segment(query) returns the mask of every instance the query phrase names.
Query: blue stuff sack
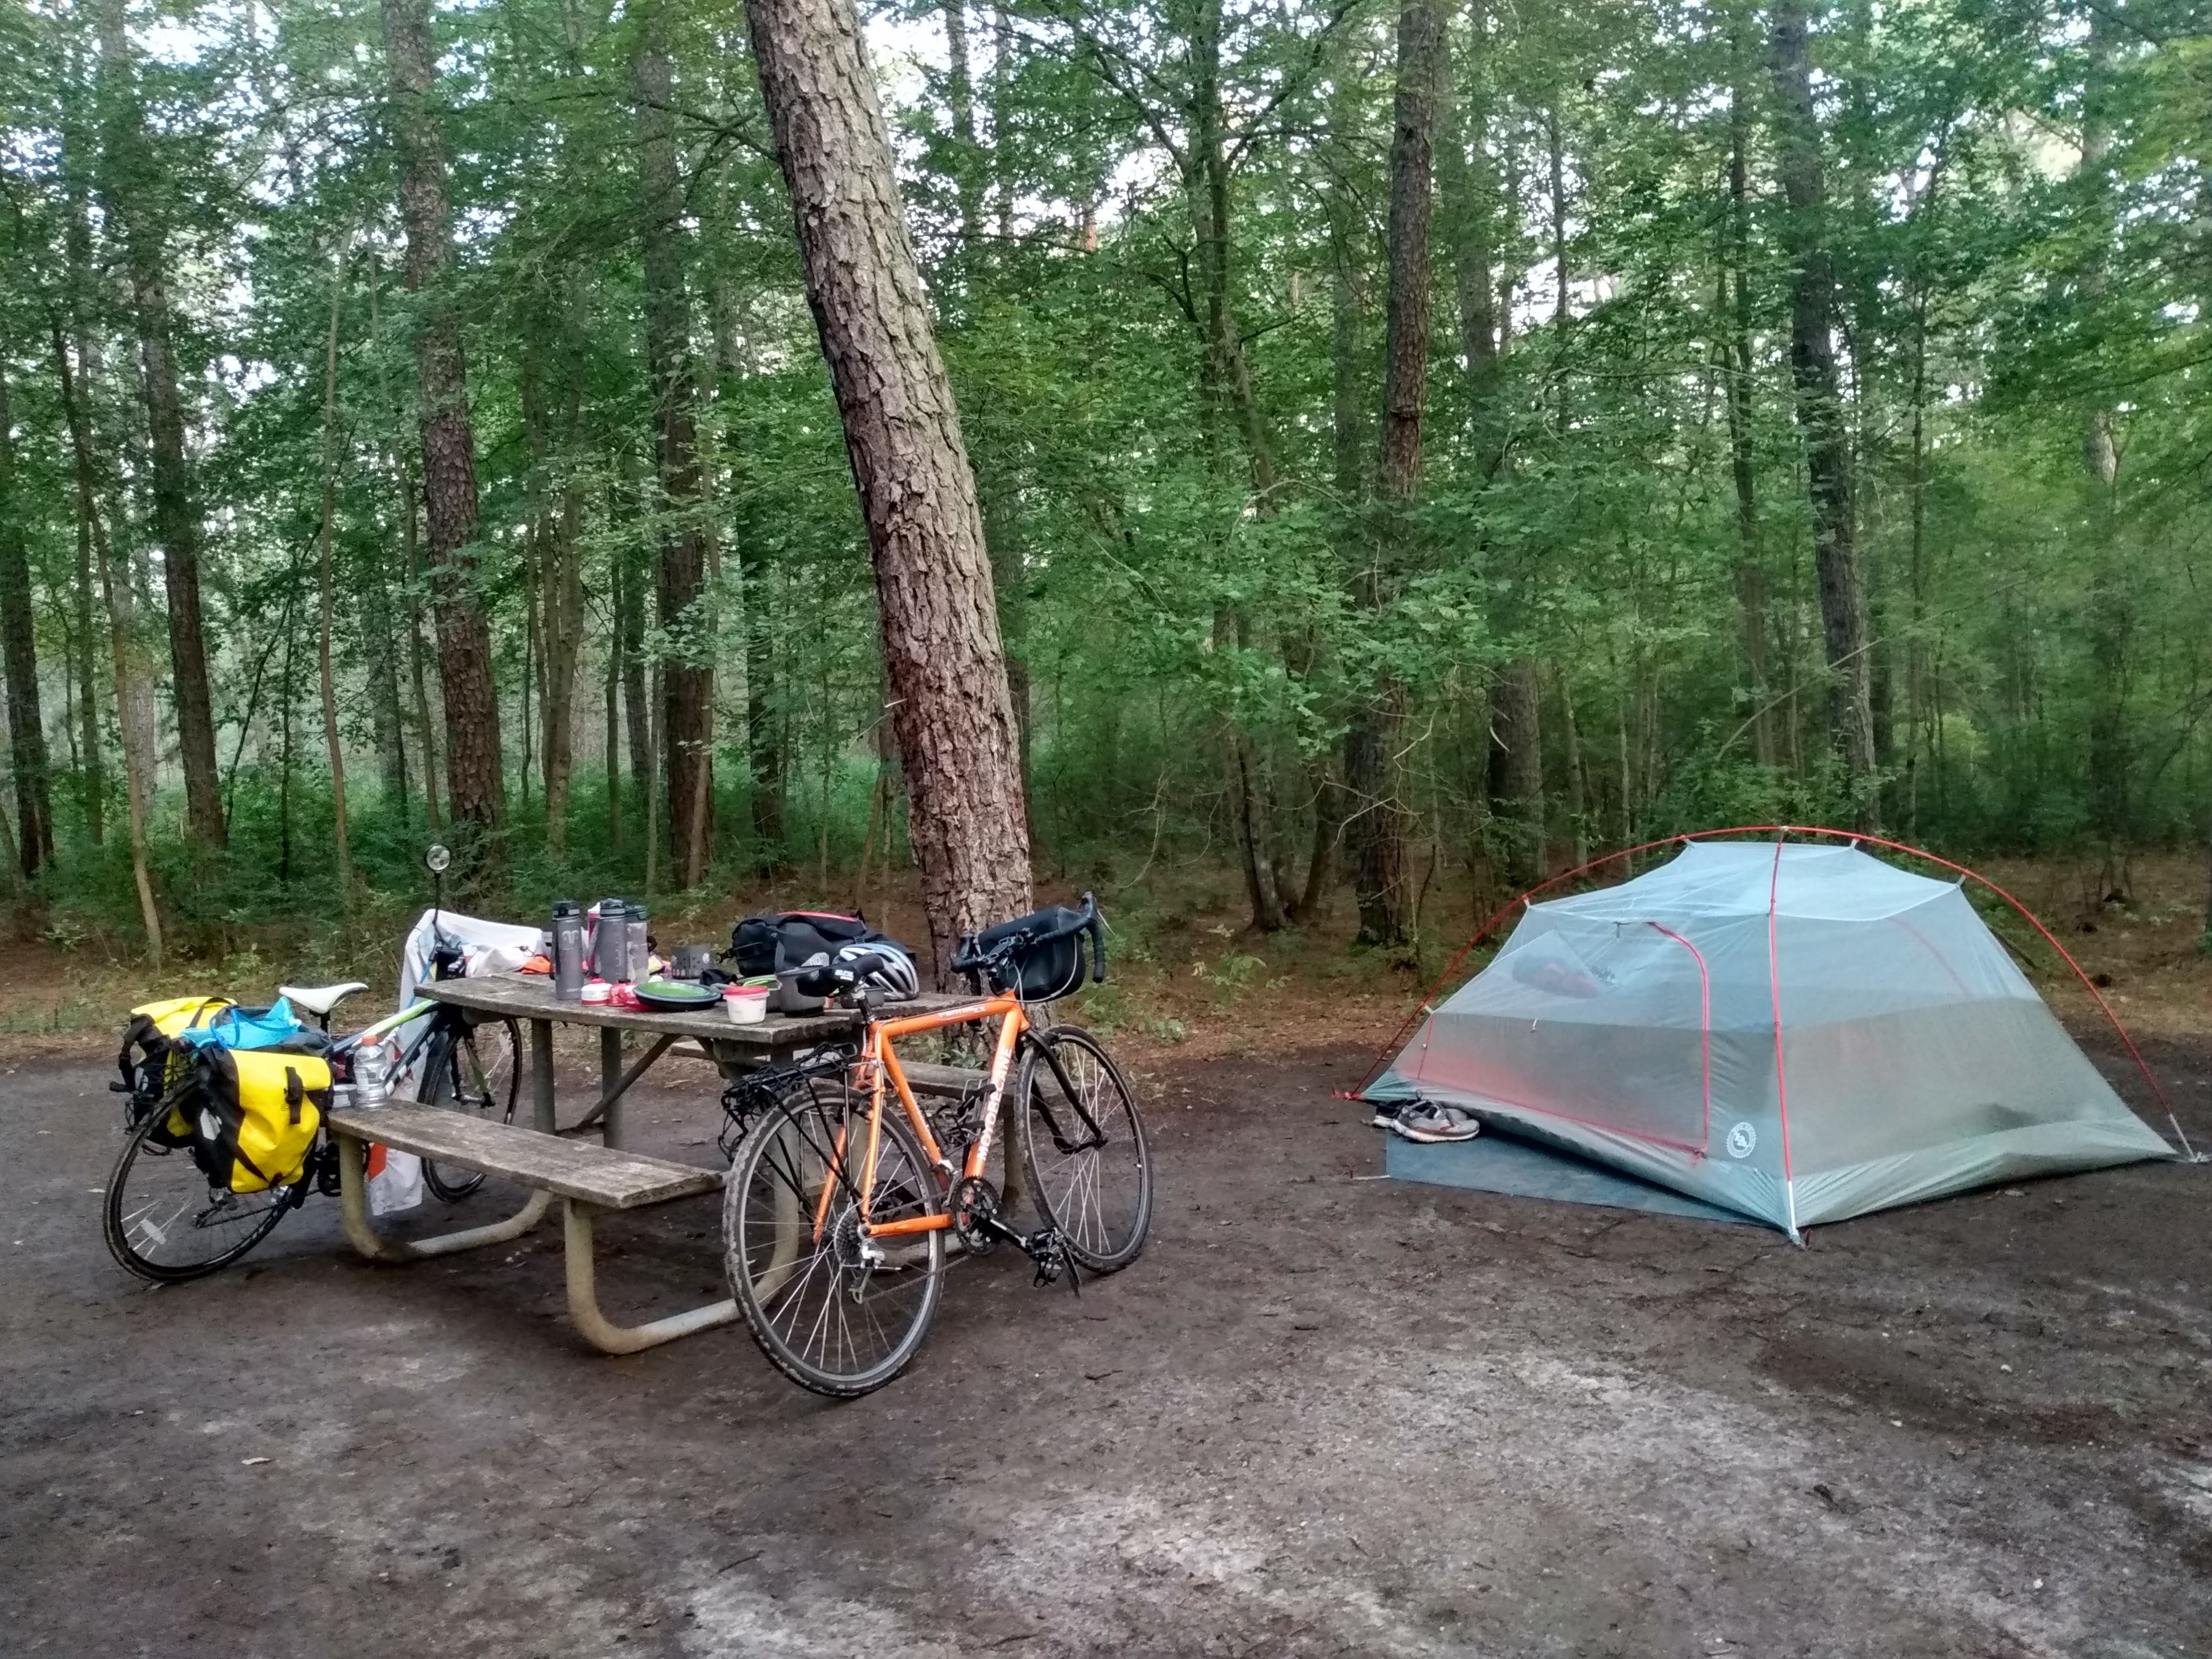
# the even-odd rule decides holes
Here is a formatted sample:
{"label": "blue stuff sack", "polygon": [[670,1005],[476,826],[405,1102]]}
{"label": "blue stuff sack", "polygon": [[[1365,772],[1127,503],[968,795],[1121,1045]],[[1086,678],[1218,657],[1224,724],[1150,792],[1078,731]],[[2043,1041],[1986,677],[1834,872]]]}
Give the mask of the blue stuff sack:
{"label": "blue stuff sack", "polygon": [[178,1040],[197,1048],[218,1047],[234,1051],[254,1051],[279,1048],[299,1040],[304,1026],[293,1012],[287,999],[281,998],[265,1011],[230,1006],[221,1011],[204,1024],[178,1033]]}

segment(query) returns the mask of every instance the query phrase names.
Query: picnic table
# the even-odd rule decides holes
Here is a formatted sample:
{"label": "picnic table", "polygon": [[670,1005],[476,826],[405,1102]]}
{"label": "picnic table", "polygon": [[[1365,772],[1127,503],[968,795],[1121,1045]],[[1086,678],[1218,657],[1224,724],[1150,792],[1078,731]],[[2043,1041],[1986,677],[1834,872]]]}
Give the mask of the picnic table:
{"label": "picnic table", "polygon": [[[622,1103],[629,1089],[672,1048],[689,1042],[727,1079],[791,1060],[824,1043],[858,1038],[859,1015],[840,1009],[739,1026],[721,1012],[675,1014],[558,1000],[549,975],[495,975],[422,983],[418,995],[465,1010],[482,1019],[511,1018],[527,1026],[532,1110],[529,1127],[413,1103],[333,1109],[327,1120],[340,1151],[343,1220],[348,1240],[362,1255],[380,1261],[413,1261],[510,1241],[535,1228],[557,1195],[563,1202],[567,1289],[572,1322],[587,1341],[606,1353],[630,1353],[738,1318],[732,1299],[631,1326],[616,1325],[598,1307],[592,1218],[601,1211],[632,1209],[698,1195],[721,1188],[726,1171],[645,1155],[627,1147]],[[373,1142],[518,1182],[532,1189],[524,1209],[502,1221],[424,1239],[400,1241],[376,1231],[367,1202],[367,1146]],[[599,1030],[599,1097],[574,1123],[557,1124],[552,1032],[556,1024],[591,1027]],[[977,1074],[952,1068],[908,1066],[910,1082],[921,1092],[959,1095],[981,1081]],[[958,999],[931,994],[901,1006],[918,1012],[952,1006]],[[625,1038],[633,1032],[647,1042],[625,1066]],[[578,1137],[596,1127],[598,1146]]]}

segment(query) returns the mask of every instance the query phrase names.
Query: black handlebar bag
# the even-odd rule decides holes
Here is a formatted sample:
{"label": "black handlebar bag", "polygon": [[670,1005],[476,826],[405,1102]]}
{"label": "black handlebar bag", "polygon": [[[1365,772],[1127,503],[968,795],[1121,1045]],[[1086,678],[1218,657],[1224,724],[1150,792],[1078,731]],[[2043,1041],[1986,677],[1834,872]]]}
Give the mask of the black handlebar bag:
{"label": "black handlebar bag", "polygon": [[1072,994],[1083,982],[1087,966],[1085,946],[1091,933],[1082,912],[1054,905],[998,925],[975,936],[977,952],[988,954],[994,947],[1015,936],[1060,933],[1061,937],[1046,938],[1020,951],[994,973],[994,989],[1017,994],[1024,1002],[1048,1002]]}

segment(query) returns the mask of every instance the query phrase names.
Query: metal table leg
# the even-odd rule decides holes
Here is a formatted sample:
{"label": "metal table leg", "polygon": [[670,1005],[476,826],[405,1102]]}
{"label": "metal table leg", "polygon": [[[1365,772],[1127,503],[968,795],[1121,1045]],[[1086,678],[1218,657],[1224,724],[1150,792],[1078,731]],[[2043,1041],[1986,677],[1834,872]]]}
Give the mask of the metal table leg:
{"label": "metal table leg", "polygon": [[415,1241],[393,1240],[378,1233],[370,1217],[367,1196],[366,1149],[363,1142],[349,1135],[333,1131],[340,1161],[342,1225],[350,1244],[366,1259],[387,1261],[405,1261],[512,1241],[533,1229],[550,1207],[552,1194],[543,1190],[532,1191],[524,1209],[503,1221]]}
{"label": "metal table leg", "polygon": [[603,1027],[600,1032],[601,1099],[613,1098],[605,1109],[601,1123],[603,1146],[617,1148],[624,1144],[623,1105],[617,1091],[622,1079],[623,1037],[620,1028]]}
{"label": "metal table leg", "polygon": [[596,1296],[592,1206],[571,1199],[565,1200],[566,1280],[570,1315],[580,1334],[598,1350],[611,1354],[629,1354],[700,1331],[735,1322],[739,1314],[734,1299],[728,1299],[635,1326],[617,1326],[607,1319],[599,1306]]}

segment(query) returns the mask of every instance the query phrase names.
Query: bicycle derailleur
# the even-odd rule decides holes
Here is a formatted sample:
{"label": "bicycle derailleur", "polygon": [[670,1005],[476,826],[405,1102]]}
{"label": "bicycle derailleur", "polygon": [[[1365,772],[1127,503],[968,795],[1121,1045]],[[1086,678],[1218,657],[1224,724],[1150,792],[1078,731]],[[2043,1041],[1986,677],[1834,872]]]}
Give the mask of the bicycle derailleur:
{"label": "bicycle derailleur", "polygon": [[981,1176],[967,1176],[956,1182],[950,1195],[953,1230],[966,1252],[975,1258],[989,1255],[1000,1243],[1012,1243],[1030,1259],[1036,1269],[1033,1285],[1041,1287],[1058,1283],[1064,1273],[1072,1292],[1079,1296],[1079,1278],[1077,1264],[1058,1228],[1048,1225],[1024,1235],[1005,1222],[1000,1194],[989,1181]]}

